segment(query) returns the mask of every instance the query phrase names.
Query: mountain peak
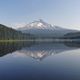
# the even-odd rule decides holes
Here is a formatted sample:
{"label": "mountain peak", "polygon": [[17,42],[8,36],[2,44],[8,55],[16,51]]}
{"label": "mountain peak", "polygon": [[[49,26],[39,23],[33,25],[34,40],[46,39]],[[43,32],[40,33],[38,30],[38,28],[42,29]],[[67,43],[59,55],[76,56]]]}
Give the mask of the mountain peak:
{"label": "mountain peak", "polygon": [[33,23],[39,24],[40,23],[45,24],[49,24],[47,23],[43,20],[41,19],[37,19],[39,20],[36,20],[30,23],[30,24]]}
{"label": "mountain peak", "polygon": [[43,22],[43,20],[41,19],[38,20],[41,22]]}
{"label": "mountain peak", "polygon": [[23,30],[27,29],[51,29],[52,27],[52,26],[41,19],[34,21],[26,25],[21,29],[25,29]]}

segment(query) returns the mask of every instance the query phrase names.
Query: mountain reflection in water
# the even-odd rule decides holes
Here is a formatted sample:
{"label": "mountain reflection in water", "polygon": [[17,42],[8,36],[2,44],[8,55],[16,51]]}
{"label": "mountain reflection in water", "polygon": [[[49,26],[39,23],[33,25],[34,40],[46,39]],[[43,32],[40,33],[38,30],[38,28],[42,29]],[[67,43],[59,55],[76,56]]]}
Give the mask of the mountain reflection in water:
{"label": "mountain reflection in water", "polygon": [[80,47],[79,42],[74,42],[74,43],[72,42],[56,43],[52,42],[50,43],[44,42],[46,43],[32,42],[12,42],[14,43],[10,42],[8,43],[4,42],[6,43],[0,43],[0,80],[80,80],[80,49],[79,49]]}
{"label": "mountain reflection in water", "polygon": [[16,42],[10,43],[6,42],[8,43],[0,43],[0,57],[1,57],[7,54],[12,53],[14,54],[14,52],[16,56],[17,55],[28,56],[38,60],[41,60],[51,55],[58,54],[62,52],[63,52],[76,49],[80,48],[80,47],[79,43],[75,42],[74,43],[70,42],[58,43],[59,42],[55,43],[54,42],[52,43],[53,42],[49,43],[43,43],[29,42],[18,42],[14,43]]}

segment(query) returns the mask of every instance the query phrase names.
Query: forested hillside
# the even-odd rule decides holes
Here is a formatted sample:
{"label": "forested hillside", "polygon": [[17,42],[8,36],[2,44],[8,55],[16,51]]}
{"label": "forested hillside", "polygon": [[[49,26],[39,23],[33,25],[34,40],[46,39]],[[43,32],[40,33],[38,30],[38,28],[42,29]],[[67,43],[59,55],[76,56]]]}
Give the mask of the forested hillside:
{"label": "forested hillside", "polygon": [[5,25],[0,24],[0,40],[20,40],[29,39],[33,38],[33,35],[23,33],[19,31],[13,29],[5,26]]}
{"label": "forested hillside", "polygon": [[75,32],[73,33],[69,33],[65,35],[64,34],[64,38],[65,38],[68,39],[66,38],[71,39],[80,39],[80,32]]}

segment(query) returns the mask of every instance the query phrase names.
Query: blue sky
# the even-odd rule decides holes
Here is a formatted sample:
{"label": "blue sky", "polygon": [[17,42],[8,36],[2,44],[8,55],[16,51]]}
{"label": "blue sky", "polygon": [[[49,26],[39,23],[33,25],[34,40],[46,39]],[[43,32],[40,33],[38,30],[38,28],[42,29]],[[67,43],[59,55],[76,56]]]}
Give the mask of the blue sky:
{"label": "blue sky", "polygon": [[16,28],[16,27],[20,25],[21,26],[28,23],[38,19],[42,19],[47,22],[51,24],[61,26],[67,28],[69,28],[80,29],[80,0],[0,0],[0,23],[3,24],[7,25],[8,26]]}

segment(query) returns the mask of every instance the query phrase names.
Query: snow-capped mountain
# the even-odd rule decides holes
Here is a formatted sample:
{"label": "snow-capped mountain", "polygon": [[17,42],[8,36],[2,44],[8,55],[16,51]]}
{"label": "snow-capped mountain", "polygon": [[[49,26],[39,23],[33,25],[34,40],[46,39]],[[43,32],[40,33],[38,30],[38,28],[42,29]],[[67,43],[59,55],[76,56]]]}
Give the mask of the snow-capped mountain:
{"label": "snow-capped mountain", "polygon": [[33,22],[32,22],[28,24],[21,28],[20,27],[21,30],[34,29],[53,29],[53,27],[49,24],[45,22],[41,19],[38,20]]}
{"label": "snow-capped mountain", "polygon": [[72,32],[77,32],[77,30],[72,30],[64,28],[57,26],[52,26],[52,25],[47,23],[40,19],[40,20],[35,21],[26,25],[23,27],[18,29],[18,30],[23,32],[24,33],[28,33],[33,34],[39,37],[62,37],[66,34]]}

